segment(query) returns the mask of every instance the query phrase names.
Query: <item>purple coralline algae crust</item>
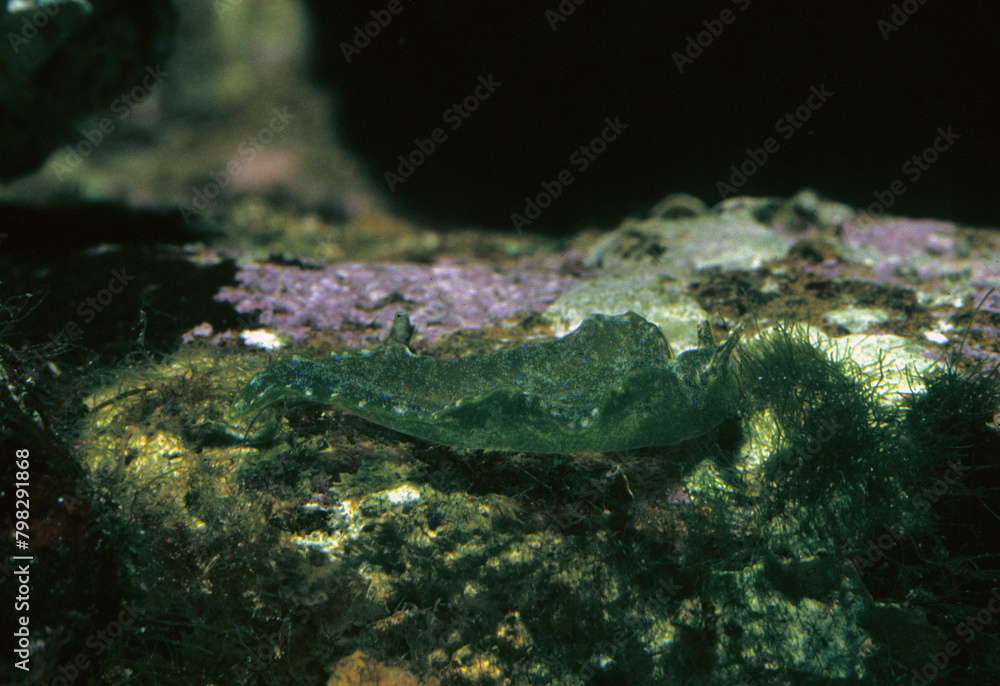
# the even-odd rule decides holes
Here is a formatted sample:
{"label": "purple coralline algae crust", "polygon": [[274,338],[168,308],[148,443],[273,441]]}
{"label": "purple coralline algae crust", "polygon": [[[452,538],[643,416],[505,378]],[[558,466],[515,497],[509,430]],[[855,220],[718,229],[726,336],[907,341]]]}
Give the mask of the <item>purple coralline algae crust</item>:
{"label": "purple coralline algae crust", "polygon": [[903,258],[911,257],[925,253],[934,254],[942,254],[952,252],[955,246],[955,225],[946,222],[933,220],[917,220],[905,218],[894,218],[864,222],[848,222],[843,225],[841,236],[848,247],[876,251],[881,255]]}
{"label": "purple coralline algae crust", "polygon": [[846,247],[854,251],[856,258],[862,258],[872,265],[874,274],[892,283],[898,275],[909,273],[921,281],[951,274],[966,273],[972,283],[988,283],[1000,277],[1000,264],[997,259],[997,251],[1000,247],[1000,240],[994,240],[995,245],[991,248],[980,247],[976,250],[955,224],[929,219],[888,218],[863,222],[846,222],[841,229],[841,237]]}
{"label": "purple coralline algae crust", "polygon": [[235,276],[241,286],[223,288],[215,299],[232,304],[241,314],[260,313],[260,324],[273,327],[301,343],[312,329],[334,329],[347,343],[360,345],[384,339],[398,311],[407,311],[419,337],[429,342],[460,329],[475,328],[532,312],[540,312],[558,296],[581,280],[568,272],[581,261],[579,255],[563,254],[539,258],[527,258],[496,269],[445,258],[430,265],[406,263],[340,263],[317,270],[257,263],[245,267]]}

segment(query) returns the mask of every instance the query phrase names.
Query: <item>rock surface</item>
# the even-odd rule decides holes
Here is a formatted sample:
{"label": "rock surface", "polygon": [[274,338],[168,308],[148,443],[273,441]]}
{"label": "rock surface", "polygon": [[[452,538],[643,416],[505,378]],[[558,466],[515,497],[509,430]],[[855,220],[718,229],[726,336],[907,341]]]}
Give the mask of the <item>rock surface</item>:
{"label": "rock surface", "polygon": [[[647,683],[892,684],[919,675],[988,680],[1000,673],[998,638],[982,631],[944,668],[935,662],[962,623],[990,605],[997,537],[1000,382],[975,363],[996,360],[1000,301],[988,288],[999,245],[992,232],[893,218],[864,222],[807,192],[789,200],[743,198],[706,211],[689,202],[676,212],[662,206],[647,238],[700,244],[713,226],[754,226],[734,259],[696,268],[692,261],[631,260],[627,242],[584,234],[573,247],[497,241],[490,258],[440,235],[415,263],[345,257],[345,262],[267,260],[229,245],[192,245],[168,259],[202,266],[240,259],[237,284],[220,285],[215,298],[242,310],[244,321],[211,317],[158,358],[143,355],[61,388],[82,404],[56,430],[80,466],[81,499],[94,509],[93,525],[113,551],[115,578],[141,617],[107,651],[100,674],[124,679],[138,662],[175,682],[193,674],[203,682],[323,683],[530,684]],[[453,448],[392,431],[343,410],[299,402],[278,403],[241,418],[229,412],[233,398],[277,354],[264,343],[311,358],[356,352],[386,337],[400,309],[414,316],[420,355],[441,360],[517,349],[558,335],[575,318],[626,308],[687,328],[704,316],[716,341],[740,325],[746,334],[734,354],[738,413],[690,441],[608,453],[487,451]],[[39,387],[54,388],[47,360],[16,370],[4,348],[6,408],[31,424]],[[581,375],[554,365],[544,381],[554,386]],[[893,227],[902,227],[901,248],[888,269]],[[581,265],[587,249],[608,267]],[[170,288],[147,276],[141,291]],[[419,233],[400,230],[400,245]],[[602,387],[591,379],[579,393]],[[866,260],[878,244],[880,261]]]}

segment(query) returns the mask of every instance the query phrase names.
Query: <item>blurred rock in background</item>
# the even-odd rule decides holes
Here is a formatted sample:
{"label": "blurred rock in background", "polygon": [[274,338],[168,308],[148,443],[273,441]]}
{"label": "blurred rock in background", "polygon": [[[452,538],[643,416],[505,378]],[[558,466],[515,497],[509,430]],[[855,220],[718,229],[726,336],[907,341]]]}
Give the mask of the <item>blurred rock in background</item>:
{"label": "blurred rock in background", "polygon": [[[310,27],[302,5],[296,1],[231,0],[212,3],[189,0],[162,3],[168,17],[176,7],[176,28],[161,21],[158,41],[134,28],[88,42],[92,52],[122,51],[122,36],[144,36],[140,44],[171,46],[170,56],[154,59],[153,52],[116,57],[113,64],[137,67],[106,89],[96,89],[90,71],[68,79],[74,71],[54,63],[47,68],[62,89],[49,95],[62,108],[74,103],[63,125],[47,146],[31,142],[27,133],[40,124],[29,119],[51,106],[36,103],[12,124],[4,143],[25,140],[35,162],[6,168],[6,179],[21,177],[0,187],[0,201],[43,203],[62,200],[112,201],[135,207],[186,210],[189,223],[225,214],[228,200],[260,195],[278,201],[294,198],[297,203],[336,219],[374,207],[353,161],[336,142],[329,97],[306,82]],[[137,9],[114,15],[120,25]],[[84,100],[73,91],[88,86],[88,97]],[[149,79],[147,64],[158,76]],[[25,175],[46,160],[37,173]]]}
{"label": "blurred rock in background", "polygon": [[[88,137],[74,129],[76,121],[102,108],[127,113],[133,100],[151,87],[150,73],[158,73],[172,45],[176,14],[169,0],[135,3],[116,0],[13,0],[0,7],[0,32],[5,44],[0,51],[0,182],[34,171],[58,145]],[[104,134],[99,127],[88,141],[95,146]]]}

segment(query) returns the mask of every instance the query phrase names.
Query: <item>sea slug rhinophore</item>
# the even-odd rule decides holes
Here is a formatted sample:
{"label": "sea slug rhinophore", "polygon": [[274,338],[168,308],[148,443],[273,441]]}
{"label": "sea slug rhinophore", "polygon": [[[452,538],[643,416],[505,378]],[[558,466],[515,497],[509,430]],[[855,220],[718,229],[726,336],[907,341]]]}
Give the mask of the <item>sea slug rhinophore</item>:
{"label": "sea slug rhinophore", "polygon": [[337,406],[383,426],[431,441],[464,448],[544,453],[603,452],[673,444],[708,433],[736,412],[738,389],[730,358],[741,332],[736,328],[716,347],[706,322],[699,331],[700,347],[674,357],[660,329],[632,312],[617,316],[593,315],[564,338],[527,345],[487,355],[445,360],[413,354],[405,344],[406,334],[391,335],[386,343],[373,349],[335,354],[323,361],[291,357],[276,361],[260,372],[237,394],[232,413],[240,417],[282,400],[298,400]]}

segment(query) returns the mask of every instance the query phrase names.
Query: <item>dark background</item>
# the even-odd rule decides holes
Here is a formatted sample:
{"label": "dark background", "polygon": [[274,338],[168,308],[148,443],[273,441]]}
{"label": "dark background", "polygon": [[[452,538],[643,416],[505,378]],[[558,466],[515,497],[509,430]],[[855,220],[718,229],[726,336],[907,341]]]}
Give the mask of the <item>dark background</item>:
{"label": "dark background", "polygon": [[[975,225],[998,224],[997,172],[1000,142],[994,127],[999,74],[995,40],[1000,18],[998,3],[973,0],[911,2],[675,2],[586,0],[553,31],[545,13],[560,6],[559,0],[470,3],[466,0],[399,0],[403,9],[347,64],[340,46],[388,2],[333,3],[317,0],[309,2],[317,20],[315,77],[335,94],[341,132],[377,181],[434,128],[443,125],[449,138],[392,195],[401,210],[438,219],[512,227],[510,216],[562,170],[570,167],[576,180],[531,228],[565,232],[591,222],[614,225],[623,215],[642,213],[667,193],[686,190],[713,204],[722,199],[716,186],[771,136],[780,147],[737,194],[788,196],[807,185],[832,198],[865,208],[897,179],[908,189],[894,201],[891,213],[946,218]],[[581,174],[568,163],[571,153],[600,132],[604,117],[618,115],[629,127],[588,170]],[[473,92],[478,77],[491,75],[503,85],[456,131],[441,122],[444,111]],[[933,143],[940,126],[962,136],[915,183],[900,167]],[[728,8],[736,17],[680,74],[672,56]],[[834,93],[789,140],[774,130],[777,121],[806,103],[812,86]],[[904,5],[914,13],[886,41],[878,24]]]}

